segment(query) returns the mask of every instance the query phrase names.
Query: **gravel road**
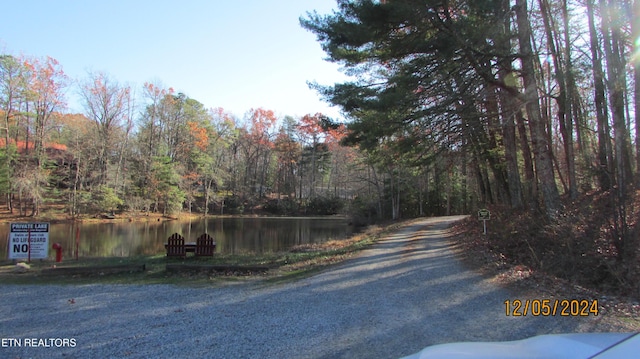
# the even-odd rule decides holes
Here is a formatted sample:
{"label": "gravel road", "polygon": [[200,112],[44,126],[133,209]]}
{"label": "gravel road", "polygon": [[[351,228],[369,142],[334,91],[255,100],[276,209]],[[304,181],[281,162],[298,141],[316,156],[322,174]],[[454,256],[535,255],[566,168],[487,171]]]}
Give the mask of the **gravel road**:
{"label": "gravel road", "polygon": [[504,301],[518,297],[461,264],[448,240],[446,228],[461,217],[442,217],[421,220],[398,231],[347,261],[311,277],[283,284],[265,284],[253,281],[203,288],[169,285],[88,285],[68,286],[0,285],[0,358],[332,358],[398,358],[418,351],[428,345],[458,341],[491,341],[514,340],[540,334],[593,331],[608,331],[597,317],[506,317]]}

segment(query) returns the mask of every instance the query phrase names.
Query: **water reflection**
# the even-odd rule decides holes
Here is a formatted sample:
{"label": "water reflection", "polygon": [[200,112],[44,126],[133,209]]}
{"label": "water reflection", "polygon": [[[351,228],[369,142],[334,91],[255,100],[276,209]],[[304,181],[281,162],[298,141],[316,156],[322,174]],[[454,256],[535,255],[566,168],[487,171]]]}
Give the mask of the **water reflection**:
{"label": "water reflection", "polygon": [[[212,218],[193,221],[133,222],[58,224],[50,224],[49,247],[56,242],[62,244],[64,258],[71,258],[75,257],[76,237],[78,235],[78,256],[83,257],[125,257],[139,255],[153,255],[165,252],[164,243],[171,234],[180,233],[189,241],[194,241],[201,233],[209,233],[216,239],[217,245],[216,252],[226,254],[263,253],[281,251],[300,244],[319,243],[332,239],[343,239],[353,232],[345,219],[332,217],[308,218],[291,218],[260,217],[256,218]],[[9,231],[9,224],[0,224],[0,258],[7,259],[7,242]],[[50,258],[55,258],[55,252],[50,249],[49,254]]]}

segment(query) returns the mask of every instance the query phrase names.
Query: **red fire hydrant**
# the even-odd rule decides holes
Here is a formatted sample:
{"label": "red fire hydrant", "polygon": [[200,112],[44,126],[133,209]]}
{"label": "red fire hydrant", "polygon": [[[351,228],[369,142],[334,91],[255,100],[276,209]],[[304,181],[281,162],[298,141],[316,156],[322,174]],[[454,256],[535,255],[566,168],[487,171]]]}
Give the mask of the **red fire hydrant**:
{"label": "red fire hydrant", "polygon": [[55,251],[56,249],[56,262],[58,263],[62,261],[62,245],[59,243],[54,243],[52,247]]}

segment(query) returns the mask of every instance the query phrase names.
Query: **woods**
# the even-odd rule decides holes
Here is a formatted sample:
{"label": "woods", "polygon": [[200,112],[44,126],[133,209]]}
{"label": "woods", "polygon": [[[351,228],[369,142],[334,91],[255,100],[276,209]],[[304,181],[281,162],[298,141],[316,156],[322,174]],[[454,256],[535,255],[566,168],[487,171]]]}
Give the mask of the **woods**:
{"label": "woods", "polygon": [[[339,144],[346,131],[344,126],[321,114],[310,114],[297,118],[290,116],[278,117],[273,110],[260,108],[248,110],[241,118],[220,108],[206,108],[200,102],[161,84],[147,82],[137,91],[104,73],[89,73],[73,85],[54,59],[44,61],[4,55],[1,62],[3,137],[0,144],[0,187],[7,210],[16,215],[37,217],[44,205],[72,218],[80,218],[125,211],[173,215],[182,211],[205,214],[228,214],[251,213],[265,209],[278,214],[335,214],[358,195],[360,178],[367,178],[366,167],[357,161],[357,150]],[[64,112],[64,91],[78,91],[84,111],[78,114]]]}
{"label": "woods", "polygon": [[553,218],[562,210],[560,195],[573,197],[594,189],[614,189],[621,201],[636,185],[638,151],[632,153],[631,129],[636,129],[637,107],[637,70],[638,66],[637,1],[553,1],[498,0],[490,1],[339,1],[339,11],[331,15],[312,13],[301,19],[302,25],[315,34],[332,61],[341,64],[354,75],[354,81],[331,86],[315,84],[327,100],[342,107],[350,119],[348,140],[369,151],[384,147],[427,172],[443,166],[459,174],[465,191],[458,200],[464,212],[474,207],[466,203],[507,203],[514,208],[524,207],[543,210],[548,218]]}
{"label": "woods", "polygon": [[[302,26],[314,33],[331,61],[341,64],[352,77],[352,81],[334,84],[313,84],[326,100],[343,108],[350,122],[345,142],[358,147],[387,179],[384,190],[394,208],[418,189],[430,206],[437,202],[425,188],[437,188],[447,212],[470,213],[485,206],[498,209],[500,227],[488,246],[504,259],[593,285],[640,293],[638,284],[638,189],[640,165],[638,114],[640,49],[640,6],[638,1],[549,0],[439,1],[422,0],[338,1],[339,10],[329,15],[309,13],[301,19]],[[407,214],[391,210],[393,219]]]}
{"label": "woods", "polygon": [[[346,83],[312,85],[327,101],[342,108],[347,123],[317,113],[298,117],[276,115],[277,109],[249,109],[241,118],[220,108],[206,108],[199,101],[158,83],[147,83],[135,90],[104,73],[89,73],[85,79],[68,79],[57,61],[2,55],[0,70],[3,129],[0,184],[8,210],[36,216],[43,203],[63,204],[70,216],[122,210],[168,213],[191,211],[207,214],[249,211],[266,202],[269,209],[281,213],[303,213],[320,204],[368,219],[400,218],[429,214],[469,213],[490,203],[542,212],[550,220],[563,213],[563,200],[596,190],[611,191],[620,213],[618,221],[622,227],[627,198],[640,182],[640,153],[637,105],[640,100],[638,88],[638,1],[589,0],[397,1],[340,1],[334,14],[309,13],[300,18],[301,25],[315,35],[331,61],[341,64],[352,79]],[[84,113],[71,114],[64,111],[64,92],[72,89],[80,94]]]}
{"label": "woods", "polygon": [[[479,208],[491,208],[493,226],[486,237],[470,235],[468,243],[490,250],[496,258],[593,287],[640,295],[640,220],[640,112],[640,0],[340,0],[331,14],[308,13],[299,18],[300,25],[314,35],[330,61],[342,66],[349,80],[332,84],[313,82],[308,85],[329,103],[339,108],[344,118],[331,118],[322,113],[280,114],[277,109],[253,108],[238,116],[221,107],[207,108],[200,100],[157,81],[134,87],[106,73],[88,73],[82,79],[69,79],[56,59],[6,55],[0,56],[0,191],[7,210],[14,215],[39,217],[44,209],[75,219],[123,213],[175,215],[182,212],[201,214],[347,215],[357,224],[424,216],[476,213]],[[83,113],[67,112],[65,93],[78,92]],[[469,234],[476,228],[467,222]]]}
{"label": "woods", "polygon": [[[279,202],[287,199],[298,206],[323,198],[341,203],[351,197],[348,171],[358,170],[343,159],[346,153],[356,152],[338,145],[345,128],[318,113],[298,119],[292,117],[278,118],[273,111],[260,108],[248,111],[243,118],[238,118],[221,108],[207,109],[198,101],[159,84],[145,83],[138,98],[133,95],[135,90],[102,73],[91,74],[77,85],[85,111],[81,115],[62,112],[63,72],[41,70],[31,65],[30,60],[7,55],[2,58],[2,99],[3,131],[0,182],[7,209],[15,214],[37,216],[42,205],[61,206],[69,216],[76,217],[121,211],[156,212],[167,215],[185,211],[207,214],[241,213],[272,199]],[[319,211],[336,212],[336,208]]]}

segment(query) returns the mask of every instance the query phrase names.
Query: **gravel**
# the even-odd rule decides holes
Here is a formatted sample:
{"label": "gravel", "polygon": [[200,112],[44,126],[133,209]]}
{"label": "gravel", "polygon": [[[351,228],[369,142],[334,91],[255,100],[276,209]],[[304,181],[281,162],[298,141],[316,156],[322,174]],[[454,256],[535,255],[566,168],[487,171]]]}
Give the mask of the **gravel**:
{"label": "gravel", "polygon": [[240,282],[200,288],[174,285],[0,285],[0,358],[331,358],[397,358],[414,353],[429,345],[460,341],[492,341],[515,340],[542,334],[576,332],[611,331],[598,317],[506,317],[504,301],[518,298],[517,294],[495,284],[488,278],[467,268],[459,261],[447,236],[446,227],[462,217],[439,217],[415,222],[362,252],[356,257],[311,277],[283,284],[267,284],[257,281]]}

